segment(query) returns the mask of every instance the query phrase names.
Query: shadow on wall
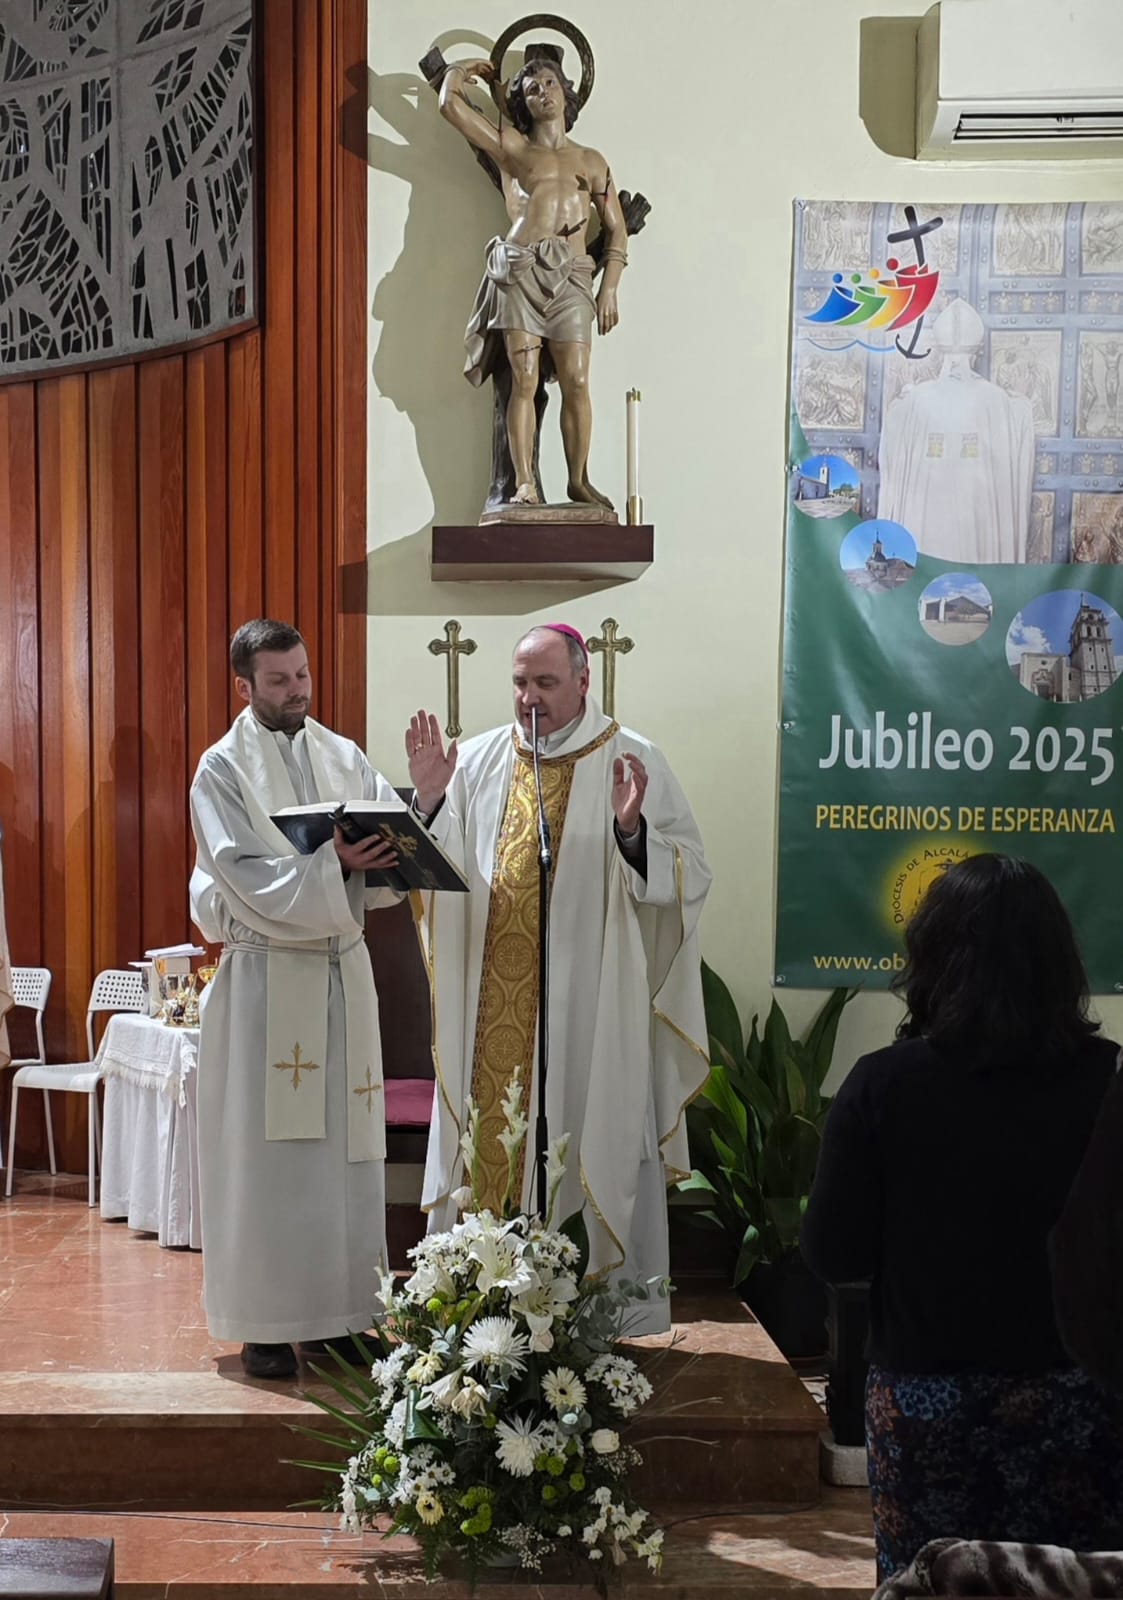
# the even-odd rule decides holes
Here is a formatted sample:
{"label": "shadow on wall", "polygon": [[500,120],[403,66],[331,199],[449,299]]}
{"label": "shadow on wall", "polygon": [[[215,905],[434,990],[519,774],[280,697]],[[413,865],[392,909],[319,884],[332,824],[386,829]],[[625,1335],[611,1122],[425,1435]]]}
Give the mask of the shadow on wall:
{"label": "shadow on wall", "polygon": [[[367,612],[372,615],[422,615],[454,604],[460,614],[521,614],[615,585],[601,582],[432,584],[429,574],[430,526],[476,524],[491,480],[491,385],[475,391],[464,377],[464,333],[482,273],[487,241],[507,228],[502,200],[460,136],[440,118],[436,95],[418,73],[380,74],[366,69],[368,103],[402,141],[368,132],[365,151],[369,166],[409,185],[409,206],[400,254],[375,287],[370,314],[381,329],[371,368],[377,391],[372,408],[390,403],[412,423],[419,462],[433,499],[432,520],[373,550],[368,557]],[[462,32],[441,36],[436,42],[449,59],[489,55],[492,42],[479,35]],[[417,55],[422,56],[430,42],[419,34]],[[374,212],[370,227],[376,236],[380,221]]]}
{"label": "shadow on wall", "polygon": [[866,17],[860,21],[859,115],[872,141],[886,154],[911,160],[916,156],[916,43],[920,17]]}

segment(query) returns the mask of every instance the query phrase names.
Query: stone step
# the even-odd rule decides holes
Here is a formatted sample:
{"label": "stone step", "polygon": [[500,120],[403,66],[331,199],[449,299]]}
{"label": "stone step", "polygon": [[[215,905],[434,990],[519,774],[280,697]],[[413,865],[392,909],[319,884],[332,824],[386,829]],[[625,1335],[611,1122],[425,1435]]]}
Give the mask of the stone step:
{"label": "stone step", "polygon": [[[327,1459],[329,1450],[292,1432],[294,1426],[331,1427],[307,1393],[330,1394],[309,1371],[294,1385],[246,1379],[234,1354],[206,1370],[147,1372],[20,1372],[0,1374],[0,1504],[7,1507],[158,1510],[279,1510],[320,1495],[322,1476],[291,1464],[294,1459]],[[687,1505],[813,1505],[819,1496],[819,1409],[766,1334],[732,1294],[675,1296],[675,1335],[635,1342],[657,1390],[626,1436],[646,1449],[634,1483],[639,1499]]]}
{"label": "stone step", "polygon": [[[467,1584],[446,1578],[426,1587],[416,1547],[410,1539],[339,1533],[335,1518],[318,1513],[269,1514],[248,1510],[219,1516],[13,1514],[5,1518],[4,1535],[14,1538],[112,1538],[115,1544],[117,1600],[368,1600],[425,1593],[426,1600],[468,1600]],[[667,1531],[664,1566],[657,1577],[637,1564],[628,1571],[618,1595],[688,1600],[867,1600],[876,1584],[867,1495],[855,1490],[831,1490],[814,1511],[752,1513],[739,1509],[684,1518],[676,1507],[661,1511]],[[591,1593],[589,1585],[547,1575],[530,1580],[518,1572],[501,1572],[476,1586],[475,1600],[509,1600],[515,1588],[554,1600],[576,1600]]]}

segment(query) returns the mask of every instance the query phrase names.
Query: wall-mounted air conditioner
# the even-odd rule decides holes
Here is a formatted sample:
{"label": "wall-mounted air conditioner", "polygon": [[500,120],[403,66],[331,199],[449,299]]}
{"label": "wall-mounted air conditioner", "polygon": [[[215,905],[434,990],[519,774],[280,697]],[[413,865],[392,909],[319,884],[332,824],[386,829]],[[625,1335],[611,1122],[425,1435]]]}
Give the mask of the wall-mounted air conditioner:
{"label": "wall-mounted air conditioner", "polygon": [[917,157],[922,159],[987,158],[1123,158],[1123,0],[939,0],[920,21],[917,45]]}

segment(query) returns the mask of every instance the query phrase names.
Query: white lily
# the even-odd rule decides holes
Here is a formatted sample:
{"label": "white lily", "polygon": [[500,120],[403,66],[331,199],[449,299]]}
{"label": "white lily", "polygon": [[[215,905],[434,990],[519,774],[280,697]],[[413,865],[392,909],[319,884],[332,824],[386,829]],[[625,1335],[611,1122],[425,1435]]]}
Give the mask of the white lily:
{"label": "white lily", "polygon": [[525,1254],[525,1242],[513,1233],[488,1232],[481,1235],[473,1244],[469,1252],[469,1258],[481,1264],[475,1288],[484,1295],[495,1289],[504,1289],[514,1297],[524,1294],[538,1287],[540,1277]]}
{"label": "white lily", "polygon": [[450,1273],[436,1261],[424,1260],[418,1263],[415,1271],[404,1287],[408,1294],[423,1302],[435,1296],[453,1301],[456,1297],[455,1283]]}
{"label": "white lily", "polygon": [[424,1407],[431,1404],[441,1409],[452,1409],[456,1396],[461,1384],[461,1371],[454,1370],[438,1380],[429,1384],[423,1389],[420,1404]]}
{"label": "white lily", "polygon": [[485,1387],[470,1377],[465,1376],[462,1386],[453,1398],[449,1410],[466,1419],[485,1413],[488,1405],[488,1392]]}
{"label": "white lily", "polygon": [[388,1314],[394,1309],[395,1299],[396,1279],[394,1273],[381,1266],[377,1270],[378,1284],[377,1299],[384,1313]]}
{"label": "white lily", "polygon": [[546,1222],[548,1228],[552,1222],[557,1194],[566,1172],[570,1133],[566,1132],[548,1144],[546,1176],[548,1196],[548,1206]]}

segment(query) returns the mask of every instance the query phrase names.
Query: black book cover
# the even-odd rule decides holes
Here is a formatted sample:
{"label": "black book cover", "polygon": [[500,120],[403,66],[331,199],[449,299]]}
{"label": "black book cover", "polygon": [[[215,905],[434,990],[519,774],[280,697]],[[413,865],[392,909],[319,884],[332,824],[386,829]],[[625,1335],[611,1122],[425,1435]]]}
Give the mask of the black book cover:
{"label": "black book cover", "polygon": [[403,801],[354,801],[341,804],[326,801],[315,805],[284,808],[270,818],[300,854],[312,854],[333,836],[334,827],[338,825],[352,843],[375,834],[394,846],[399,856],[396,868],[367,870],[367,886],[388,888],[401,892],[412,890],[444,890],[466,893],[469,886],[463,875],[428,832],[418,816]]}

